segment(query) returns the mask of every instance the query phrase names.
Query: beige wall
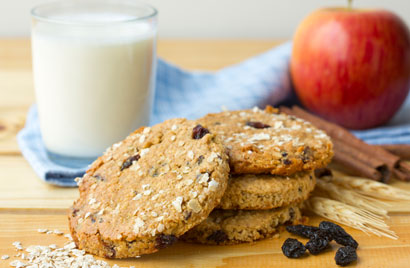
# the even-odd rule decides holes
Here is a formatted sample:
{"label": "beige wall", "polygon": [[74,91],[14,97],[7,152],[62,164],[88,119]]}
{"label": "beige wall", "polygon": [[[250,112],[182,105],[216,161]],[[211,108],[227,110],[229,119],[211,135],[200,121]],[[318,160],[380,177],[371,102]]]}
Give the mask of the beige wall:
{"label": "beige wall", "polygon": [[[327,6],[346,5],[347,0],[223,0],[145,0],[159,9],[159,25],[160,37],[167,38],[290,38],[297,25],[308,13],[320,7]],[[29,36],[30,22],[29,9],[36,4],[46,2],[46,0],[0,0],[0,37]],[[378,7],[389,9],[397,13],[410,25],[410,0],[356,0],[354,6],[371,8]]]}

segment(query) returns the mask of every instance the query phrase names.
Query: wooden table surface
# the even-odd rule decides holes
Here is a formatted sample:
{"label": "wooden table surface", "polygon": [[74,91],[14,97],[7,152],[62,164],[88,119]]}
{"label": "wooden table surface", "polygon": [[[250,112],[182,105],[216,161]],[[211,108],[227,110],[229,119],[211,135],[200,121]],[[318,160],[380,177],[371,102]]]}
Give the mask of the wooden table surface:
{"label": "wooden table surface", "polygon": [[[39,234],[37,228],[57,229],[68,232],[66,211],[78,194],[76,189],[53,187],[42,182],[21,155],[16,142],[16,133],[23,127],[27,110],[34,100],[29,40],[0,40],[0,255],[7,254],[13,257],[16,253],[11,242],[21,241],[23,246],[57,244],[62,246],[66,239],[53,235]],[[289,235],[283,232],[279,238],[233,246],[206,246],[185,244],[181,242],[172,247],[151,255],[144,256],[138,259],[108,261],[112,264],[116,263],[121,266],[152,267],[281,267],[336,267],[334,260],[335,249],[318,256],[311,256],[298,260],[288,259],[282,255],[280,246]],[[161,40],[158,46],[158,55],[185,68],[192,69],[214,70],[240,61],[271,48],[281,42],[275,41],[223,41]],[[359,260],[356,267],[410,267],[410,214],[395,214],[387,221],[400,238],[396,240],[367,235],[359,231],[346,228],[360,244],[358,252]],[[317,224],[322,219],[311,215],[311,224]],[[9,260],[0,260],[0,267],[8,267]],[[410,184],[400,183],[402,187],[410,189]]]}

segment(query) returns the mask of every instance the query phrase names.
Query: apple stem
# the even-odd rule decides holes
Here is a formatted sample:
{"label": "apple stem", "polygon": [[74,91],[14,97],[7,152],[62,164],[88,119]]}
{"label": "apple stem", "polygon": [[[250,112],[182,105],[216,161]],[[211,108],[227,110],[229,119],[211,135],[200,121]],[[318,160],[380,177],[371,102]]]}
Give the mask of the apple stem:
{"label": "apple stem", "polygon": [[348,9],[352,9],[352,4],[353,0],[348,0]]}

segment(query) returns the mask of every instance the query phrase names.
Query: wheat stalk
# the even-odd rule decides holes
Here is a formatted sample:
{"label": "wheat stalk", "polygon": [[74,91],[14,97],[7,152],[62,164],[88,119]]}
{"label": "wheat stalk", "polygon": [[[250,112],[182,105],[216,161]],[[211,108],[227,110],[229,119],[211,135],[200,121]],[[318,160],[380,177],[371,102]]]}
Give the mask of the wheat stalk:
{"label": "wheat stalk", "polygon": [[388,211],[384,209],[390,206],[390,204],[372,197],[366,196],[360,193],[353,191],[350,189],[346,189],[334,184],[325,181],[318,178],[315,190],[314,195],[326,197],[339,201],[364,210],[369,211],[376,215],[387,218]]}
{"label": "wheat stalk", "polygon": [[393,200],[397,200],[401,201],[405,200],[410,201],[410,191],[403,190],[386,184],[375,181],[360,177],[349,176],[345,176],[335,171],[333,177],[326,177],[327,180],[342,187],[354,190],[354,191],[362,194],[368,196],[374,197],[378,199]]}
{"label": "wheat stalk", "polygon": [[382,217],[364,209],[359,208],[337,201],[321,197],[312,197],[306,201],[306,204],[309,209],[315,213],[323,217],[351,227],[362,231],[368,234],[372,233],[378,236],[384,236],[393,239],[397,239],[398,237],[394,231],[390,230],[388,225],[384,221]]}

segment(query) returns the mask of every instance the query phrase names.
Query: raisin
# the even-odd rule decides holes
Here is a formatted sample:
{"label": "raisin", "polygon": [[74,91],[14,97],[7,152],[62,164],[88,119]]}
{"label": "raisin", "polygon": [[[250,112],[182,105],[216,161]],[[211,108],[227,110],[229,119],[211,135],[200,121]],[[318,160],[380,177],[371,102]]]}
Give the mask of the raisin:
{"label": "raisin", "polygon": [[200,155],[197,160],[197,164],[200,165],[204,159],[204,156],[202,155]]}
{"label": "raisin", "polygon": [[192,216],[192,212],[190,211],[187,213],[186,214],[184,217],[185,220],[187,220]]}
{"label": "raisin", "polygon": [[289,232],[293,234],[295,234],[305,238],[310,238],[314,236],[312,235],[320,229],[318,227],[303,225],[293,225],[291,226],[287,226],[286,229]]}
{"label": "raisin", "polygon": [[134,161],[138,161],[140,159],[140,155],[138,154],[136,154],[136,155],[128,157],[124,162],[121,167],[120,170],[123,171],[125,169],[130,167]]}
{"label": "raisin", "polygon": [[332,176],[332,171],[330,169],[326,168],[319,168],[314,171],[315,176],[318,178],[320,178],[326,176]]}
{"label": "raisin", "polygon": [[106,242],[102,240],[102,244],[106,250],[104,254],[104,257],[109,258],[115,258],[116,254],[115,246],[110,244],[111,243]]}
{"label": "raisin", "polygon": [[289,211],[289,216],[291,221],[293,221],[295,217],[295,212],[293,208],[290,208]]}
{"label": "raisin", "polygon": [[93,176],[98,180],[103,181],[105,181],[105,178],[101,175],[97,175],[99,174]]}
{"label": "raisin", "polygon": [[344,246],[350,246],[356,249],[358,246],[357,240],[356,242],[351,235],[350,235],[340,226],[331,222],[326,221],[322,221],[319,225],[319,229],[323,230],[329,234],[331,238],[335,240],[338,244],[340,244]]}
{"label": "raisin", "polygon": [[301,158],[303,163],[307,163],[311,158],[312,160],[313,154],[311,148],[308,146],[306,146],[303,151],[302,153],[302,157]]}
{"label": "raisin", "polygon": [[305,245],[306,249],[308,249],[311,254],[316,255],[320,253],[328,247],[331,239],[328,236],[327,232],[326,232],[322,230],[317,230],[319,231],[314,232],[312,237],[310,239]]}
{"label": "raisin", "polygon": [[218,231],[215,231],[210,235],[207,237],[207,240],[216,242],[218,244],[224,242],[228,240],[228,236],[225,232],[221,230],[216,230]]}
{"label": "raisin", "polygon": [[73,207],[72,212],[73,217],[76,217],[78,212],[79,212],[79,209],[74,208]]}
{"label": "raisin", "polygon": [[288,156],[288,153],[284,151],[280,153],[282,154],[281,155],[284,157]]}
{"label": "raisin", "polygon": [[161,234],[156,238],[156,242],[155,247],[157,249],[161,249],[166,248],[171,245],[177,242],[177,237],[173,235],[167,235]]}
{"label": "raisin", "polygon": [[346,246],[338,249],[335,255],[335,260],[337,265],[344,266],[345,266],[357,260],[357,256],[356,249],[352,247],[348,246]]}
{"label": "raisin", "polygon": [[282,251],[285,256],[289,258],[298,258],[304,255],[306,251],[306,249],[304,245],[296,239],[288,238],[288,240],[287,238],[282,246]]}
{"label": "raisin", "polygon": [[254,128],[259,129],[269,128],[272,126],[263,123],[261,122],[256,122],[248,121],[250,122],[246,122],[246,125]]}
{"label": "raisin", "polygon": [[205,128],[201,125],[199,124],[193,128],[192,137],[194,139],[200,139],[207,134],[210,133],[208,129]]}
{"label": "raisin", "polygon": [[283,162],[285,165],[289,165],[292,164],[292,161],[288,159],[284,159]]}

